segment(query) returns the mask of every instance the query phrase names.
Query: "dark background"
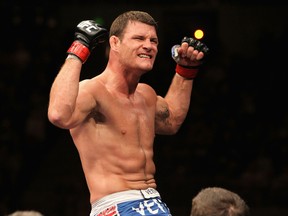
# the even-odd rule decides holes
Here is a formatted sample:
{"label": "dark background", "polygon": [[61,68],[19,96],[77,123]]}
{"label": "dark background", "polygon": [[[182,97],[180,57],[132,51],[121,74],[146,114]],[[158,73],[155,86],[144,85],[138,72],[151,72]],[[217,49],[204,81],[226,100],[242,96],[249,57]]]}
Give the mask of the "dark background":
{"label": "dark background", "polygon": [[[221,186],[236,192],[245,200],[252,210],[252,215],[271,216],[288,215],[288,156],[287,65],[288,7],[278,1],[218,0],[186,1],[180,0],[169,3],[162,1],[122,1],[118,0],[92,1],[87,0],[39,1],[32,3],[25,1],[1,0],[1,34],[0,59],[1,67],[0,90],[1,99],[0,140],[0,216],[18,210],[33,209],[41,212],[46,216],[69,215],[79,216],[90,215],[89,195],[77,151],[67,131],[55,127],[48,122],[47,111],[50,87],[66,56],[66,51],[73,40],[74,27],[83,19],[96,19],[108,28],[115,17],[126,10],[135,9],[148,11],[159,22],[159,53],[153,71],[145,75],[142,81],[151,84],[160,95],[164,96],[174,73],[175,64],[170,55],[171,46],[180,42],[183,36],[190,36],[198,26],[206,31],[203,40],[211,50],[206,62],[195,81],[190,109],[187,118],[178,134],[173,136],[155,136],[155,160],[157,167],[156,177],[159,190],[174,216],[188,216],[191,208],[191,200],[201,188],[209,186]],[[98,47],[92,54],[84,66],[82,76],[89,78],[101,72],[106,64],[105,47]]]}

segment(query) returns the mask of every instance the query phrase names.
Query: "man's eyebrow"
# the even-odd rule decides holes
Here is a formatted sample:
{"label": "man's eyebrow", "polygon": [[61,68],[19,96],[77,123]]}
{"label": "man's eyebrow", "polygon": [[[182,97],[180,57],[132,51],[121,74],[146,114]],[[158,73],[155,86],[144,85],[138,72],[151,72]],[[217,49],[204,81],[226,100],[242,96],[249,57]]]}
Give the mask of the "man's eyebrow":
{"label": "man's eyebrow", "polygon": [[150,38],[150,40],[158,43],[159,42],[158,37],[154,37]]}

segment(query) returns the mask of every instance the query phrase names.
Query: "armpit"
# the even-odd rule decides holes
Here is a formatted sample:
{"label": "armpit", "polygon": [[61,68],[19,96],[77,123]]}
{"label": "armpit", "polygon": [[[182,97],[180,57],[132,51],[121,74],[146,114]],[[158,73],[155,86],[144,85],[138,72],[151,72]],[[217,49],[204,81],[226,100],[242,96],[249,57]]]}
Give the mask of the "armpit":
{"label": "armpit", "polygon": [[88,120],[89,118],[93,118],[95,121],[96,122],[100,123],[101,122],[105,122],[106,119],[104,115],[95,109],[90,113],[89,117],[88,115]]}

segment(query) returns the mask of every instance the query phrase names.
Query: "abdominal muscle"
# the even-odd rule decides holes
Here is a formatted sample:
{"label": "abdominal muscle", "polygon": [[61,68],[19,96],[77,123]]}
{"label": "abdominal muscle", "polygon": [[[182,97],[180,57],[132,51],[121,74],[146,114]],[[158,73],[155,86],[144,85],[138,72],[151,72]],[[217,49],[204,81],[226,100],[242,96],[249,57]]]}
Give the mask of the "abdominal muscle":
{"label": "abdominal muscle", "polygon": [[105,124],[96,124],[91,121],[80,127],[70,130],[74,142],[78,150],[87,184],[90,194],[90,202],[92,203],[109,194],[126,190],[137,189],[146,189],[149,187],[156,188],[156,183],[154,178],[155,170],[155,165],[153,161],[153,142],[154,140],[153,127],[148,128],[147,125],[139,130],[145,130],[145,132],[139,133],[136,128],[127,126],[126,129]]}

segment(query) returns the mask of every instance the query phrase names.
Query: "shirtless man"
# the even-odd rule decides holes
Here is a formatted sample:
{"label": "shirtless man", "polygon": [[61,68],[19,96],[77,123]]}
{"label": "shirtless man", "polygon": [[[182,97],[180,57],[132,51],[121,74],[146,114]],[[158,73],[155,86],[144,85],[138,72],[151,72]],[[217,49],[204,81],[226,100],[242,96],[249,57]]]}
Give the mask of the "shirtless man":
{"label": "shirtless man", "polygon": [[87,20],[78,24],[75,35],[75,40],[67,51],[68,56],[51,87],[48,115],[49,120],[58,127],[69,130],[79,154],[90,194],[90,200],[92,207],[90,216],[105,215],[172,215],[157,191],[154,176],[156,168],[153,159],[153,143],[155,134],[174,134],[178,131],[186,116],[189,108],[193,82],[204,54],[205,45],[201,43],[197,45],[199,50],[193,47],[192,38],[186,38],[182,44],[173,49],[173,56],[176,62],[176,72],[166,96],[162,97],[157,95],[153,88],[146,84],[139,82],[141,76],[152,69],[158,50],[157,23],[148,13],[139,11],[130,11],[119,15],[111,25],[109,39],[109,59],[105,70],[100,74],[90,79],[80,81],[80,75],[82,67],[94,47],[108,38],[108,32],[92,20]]}

